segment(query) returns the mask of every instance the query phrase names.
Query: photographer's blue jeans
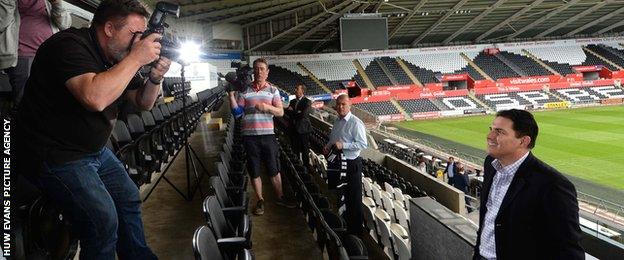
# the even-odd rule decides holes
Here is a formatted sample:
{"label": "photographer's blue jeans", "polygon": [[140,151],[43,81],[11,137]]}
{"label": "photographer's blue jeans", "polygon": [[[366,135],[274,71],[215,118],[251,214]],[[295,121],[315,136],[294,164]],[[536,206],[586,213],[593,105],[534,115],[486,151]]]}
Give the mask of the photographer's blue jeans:
{"label": "photographer's blue jeans", "polygon": [[47,171],[41,174],[35,181],[42,191],[54,201],[62,206],[74,229],[79,234],[80,244],[80,259],[87,259],[91,260],[100,259],[114,260],[116,251],[120,259],[158,259],[146,245],[140,209],[141,203],[139,190],[129,177],[122,164],[107,147],[99,152],[78,160],[55,166],[45,166]]}

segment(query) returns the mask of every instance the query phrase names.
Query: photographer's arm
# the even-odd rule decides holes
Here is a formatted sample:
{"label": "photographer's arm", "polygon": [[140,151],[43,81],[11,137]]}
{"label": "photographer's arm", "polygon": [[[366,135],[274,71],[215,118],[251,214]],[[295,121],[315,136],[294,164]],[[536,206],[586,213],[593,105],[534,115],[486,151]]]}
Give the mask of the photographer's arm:
{"label": "photographer's arm", "polygon": [[118,98],[119,98],[140,67],[158,58],[160,51],[160,43],[153,41],[161,35],[153,34],[142,40],[137,42],[128,56],[127,56],[109,70],[99,73],[86,73],[73,77],[66,81],[65,85],[75,98],[88,110],[101,112]]}
{"label": "photographer's arm", "polygon": [[160,92],[160,86],[165,73],[168,71],[171,61],[165,57],[161,57],[158,61],[154,67],[152,67],[149,76],[144,85],[144,86],[136,90],[132,90],[128,91],[127,96],[139,109],[146,110],[150,110],[153,106]]}

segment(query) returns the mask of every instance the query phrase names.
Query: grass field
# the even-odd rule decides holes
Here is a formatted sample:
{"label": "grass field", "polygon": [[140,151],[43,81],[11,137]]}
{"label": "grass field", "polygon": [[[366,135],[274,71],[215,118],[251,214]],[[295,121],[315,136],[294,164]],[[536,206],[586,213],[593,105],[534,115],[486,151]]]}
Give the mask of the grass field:
{"label": "grass field", "polygon": [[[610,106],[608,107],[600,107],[538,112],[534,113],[540,129],[536,146],[533,152],[541,159],[562,172],[591,182],[624,191],[624,106]],[[478,149],[485,150],[486,136],[494,115],[480,116],[422,121],[409,121],[397,123],[397,126],[417,131],[464,144]]]}

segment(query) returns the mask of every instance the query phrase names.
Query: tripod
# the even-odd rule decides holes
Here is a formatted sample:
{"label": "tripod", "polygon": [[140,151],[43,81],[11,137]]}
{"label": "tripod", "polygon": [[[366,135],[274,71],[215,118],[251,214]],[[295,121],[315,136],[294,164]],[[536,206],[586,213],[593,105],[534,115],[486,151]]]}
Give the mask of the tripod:
{"label": "tripod", "polygon": [[[190,134],[190,129],[186,129],[189,121],[187,103],[188,96],[186,92],[185,83],[186,85],[185,74],[185,64],[181,64],[182,98],[182,113],[183,121],[185,126],[184,130],[188,130],[189,134],[184,136],[183,149],[179,149],[175,154],[172,160],[167,165],[165,169],[151,188],[143,200],[145,202],[163,178],[181,197],[187,201],[191,201],[198,190],[203,198],[203,192],[200,185],[202,179],[207,172],[206,168],[199,158],[199,157],[188,141]],[[184,150],[185,156],[186,182],[186,194],[182,191],[165,176],[171,166],[182,150]],[[195,179],[195,186],[192,188],[191,177],[191,172]],[[202,172],[198,174],[198,168],[194,160],[201,166]]]}

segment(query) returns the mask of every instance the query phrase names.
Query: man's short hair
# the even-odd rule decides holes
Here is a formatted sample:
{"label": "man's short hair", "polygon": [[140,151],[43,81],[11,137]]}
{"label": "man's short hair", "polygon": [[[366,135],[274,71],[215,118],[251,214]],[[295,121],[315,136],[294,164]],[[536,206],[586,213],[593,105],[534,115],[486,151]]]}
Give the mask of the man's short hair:
{"label": "man's short hair", "polygon": [[300,84],[297,84],[295,89],[299,87],[301,87],[304,92],[306,91],[306,86],[304,84],[298,83]]}
{"label": "man's short hair", "polygon": [[108,21],[112,21],[116,27],[121,27],[125,24],[127,16],[131,14],[137,14],[149,18],[149,13],[145,8],[139,1],[135,0],[103,0],[98,6],[94,14],[92,22],[92,26],[102,26]]}
{"label": "man's short hair", "polygon": [[269,65],[266,59],[264,58],[258,58],[254,60],[252,64],[255,68],[256,63],[259,62],[266,64],[268,68]]}
{"label": "man's short hair", "polygon": [[347,94],[343,93],[339,94],[336,98],[336,103],[339,99],[340,100],[344,99],[349,100],[349,98]]}
{"label": "man's short hair", "polygon": [[530,112],[523,110],[515,109],[506,110],[500,111],[495,115],[498,117],[503,117],[508,119],[512,121],[513,123],[512,129],[516,132],[516,137],[519,138],[523,136],[529,136],[531,139],[528,148],[534,148],[538,134],[539,130],[537,123],[533,116]]}

